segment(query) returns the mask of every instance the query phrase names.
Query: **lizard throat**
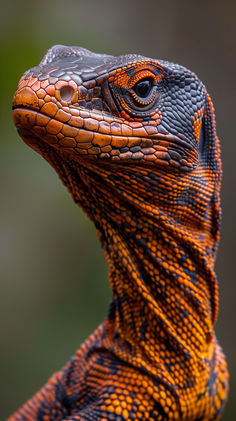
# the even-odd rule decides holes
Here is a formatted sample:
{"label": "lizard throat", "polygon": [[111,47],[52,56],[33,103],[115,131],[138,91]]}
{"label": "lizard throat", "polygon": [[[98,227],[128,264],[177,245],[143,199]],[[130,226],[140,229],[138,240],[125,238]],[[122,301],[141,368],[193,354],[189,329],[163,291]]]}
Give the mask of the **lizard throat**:
{"label": "lizard throat", "polygon": [[[168,183],[175,183],[175,190],[179,189],[176,174],[167,174],[158,170],[145,168],[140,166],[109,164],[100,165],[95,161],[74,162],[64,154],[62,159],[54,150],[51,156],[47,150],[47,159],[54,167],[71,193],[74,201],[82,207],[95,224],[109,267],[109,279],[113,295],[113,299],[106,322],[108,347],[114,349],[116,341],[122,342],[131,350],[146,356],[147,360],[154,361],[161,356],[161,345],[188,361],[192,354],[198,356],[205,352],[213,338],[213,324],[217,313],[218,299],[217,285],[213,268],[216,241],[210,228],[209,218],[204,210],[204,218],[194,219],[192,209],[180,204],[179,212],[171,213],[170,198],[168,194]],[[210,193],[207,213],[211,214]],[[197,173],[193,179],[196,185]],[[121,349],[120,342],[116,349]]]}

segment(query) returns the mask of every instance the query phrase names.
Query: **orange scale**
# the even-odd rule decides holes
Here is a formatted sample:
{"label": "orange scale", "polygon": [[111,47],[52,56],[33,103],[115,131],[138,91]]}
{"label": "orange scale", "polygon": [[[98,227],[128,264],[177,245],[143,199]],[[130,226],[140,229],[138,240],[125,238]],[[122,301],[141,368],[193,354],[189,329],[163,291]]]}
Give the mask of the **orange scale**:
{"label": "orange scale", "polygon": [[48,94],[52,96],[54,96],[55,92],[55,86],[53,85],[48,85],[45,89],[45,90],[47,93]]}
{"label": "orange scale", "polygon": [[113,404],[115,407],[120,406],[120,401],[116,398],[115,400],[114,398]]}
{"label": "orange scale", "polygon": [[57,134],[62,130],[63,126],[63,124],[62,123],[55,120],[52,120],[47,124],[46,129],[49,134]]}
{"label": "orange scale", "polygon": [[54,99],[49,95],[47,94],[44,99],[44,102],[50,102]]}
{"label": "orange scale", "polygon": [[122,413],[123,417],[126,419],[128,419],[129,415],[128,411],[126,410],[128,409],[124,409]]}
{"label": "orange scale", "polygon": [[40,88],[37,92],[37,94],[38,98],[43,99],[45,97],[46,93],[44,89]]}
{"label": "orange scale", "polygon": [[49,85],[49,81],[47,80],[45,80],[41,82],[41,88],[44,89]]}
{"label": "orange scale", "polygon": [[84,125],[85,129],[95,131],[99,130],[98,129],[99,125],[98,121],[91,118],[89,118],[84,120]]}
{"label": "orange scale", "polygon": [[45,104],[44,104],[42,108],[41,107],[41,112],[44,113],[48,114],[53,117],[55,116],[58,110],[57,106],[54,103],[50,102]]}
{"label": "orange scale", "polygon": [[100,133],[109,134],[111,133],[111,129],[110,124],[104,121],[103,121],[99,123],[99,127],[98,130]]}
{"label": "orange scale", "polygon": [[35,92],[39,90],[41,85],[39,81],[37,80],[31,87]]}
{"label": "orange scale", "polygon": [[72,122],[77,121],[77,119],[75,119],[69,114],[60,109],[57,108],[57,114],[55,116],[57,119],[64,123],[69,121],[70,119],[71,121]]}
{"label": "orange scale", "polygon": [[112,413],[116,412],[115,411],[115,409],[113,405],[109,405],[107,408],[107,412],[108,411]]}
{"label": "orange scale", "polygon": [[114,135],[122,135],[121,125],[119,123],[119,125],[116,123],[111,123],[111,133]]}
{"label": "orange scale", "polygon": [[27,86],[31,87],[33,84],[37,82],[37,78],[33,78],[27,81]]}
{"label": "orange scale", "polygon": [[71,148],[76,147],[77,143],[76,142],[73,138],[69,137],[65,137],[65,138],[60,140],[59,143],[60,146]]}
{"label": "orange scale", "polygon": [[94,134],[91,132],[86,131],[86,130],[81,129],[76,133],[78,133],[76,137],[76,141],[80,143],[87,142],[85,143],[92,141],[94,137]]}
{"label": "orange scale", "polygon": [[37,114],[36,117],[36,123],[37,125],[45,127],[48,123],[50,119],[49,117],[39,114]]}
{"label": "orange scale", "polygon": [[64,126],[63,124],[62,132],[65,136],[74,137],[76,137],[78,134],[78,129],[71,126],[65,124]]}
{"label": "orange scale", "polygon": [[144,155],[144,160],[152,162],[150,161],[156,161],[156,159],[155,155]]}
{"label": "orange scale", "polygon": [[114,411],[116,414],[116,415],[120,415],[122,412],[122,407],[121,406],[117,406]]}
{"label": "orange scale", "polygon": [[[130,123],[130,127],[131,125],[132,129],[141,129],[139,128],[143,129],[143,124],[141,122],[137,121],[133,121],[131,122]],[[146,132],[144,131],[143,131],[144,133]]]}
{"label": "orange scale", "polygon": [[[59,114],[59,119],[60,119],[64,122],[70,121],[71,125],[75,127],[82,128],[84,123],[82,118],[80,117],[70,117],[68,121],[68,118],[66,121],[66,118],[70,116],[70,115],[63,111],[60,111],[64,114],[63,115],[61,114]],[[60,112],[59,110],[58,114]],[[62,115],[62,119],[61,116],[61,115]]]}

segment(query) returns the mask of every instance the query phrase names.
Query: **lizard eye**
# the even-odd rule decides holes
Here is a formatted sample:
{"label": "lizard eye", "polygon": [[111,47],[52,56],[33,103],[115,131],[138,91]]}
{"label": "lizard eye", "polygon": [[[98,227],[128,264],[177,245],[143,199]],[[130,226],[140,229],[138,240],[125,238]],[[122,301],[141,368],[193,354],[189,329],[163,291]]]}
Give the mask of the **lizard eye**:
{"label": "lizard eye", "polygon": [[137,96],[142,97],[140,98],[145,98],[149,95],[151,90],[153,86],[153,80],[150,78],[145,78],[141,80],[134,85],[133,89]]}
{"label": "lizard eye", "polygon": [[152,104],[156,96],[155,83],[154,78],[150,76],[141,79],[136,82],[129,91],[131,96],[133,99],[133,105],[140,108],[141,107],[143,108],[148,106]]}
{"label": "lizard eye", "polygon": [[150,115],[149,112],[156,107],[155,106],[161,97],[161,84],[158,83],[162,78],[162,73],[160,69],[150,65],[149,67],[141,63],[134,66],[128,66],[125,70],[117,72],[113,84],[111,85],[115,96],[119,102],[121,107],[130,115],[137,117],[142,117]]}

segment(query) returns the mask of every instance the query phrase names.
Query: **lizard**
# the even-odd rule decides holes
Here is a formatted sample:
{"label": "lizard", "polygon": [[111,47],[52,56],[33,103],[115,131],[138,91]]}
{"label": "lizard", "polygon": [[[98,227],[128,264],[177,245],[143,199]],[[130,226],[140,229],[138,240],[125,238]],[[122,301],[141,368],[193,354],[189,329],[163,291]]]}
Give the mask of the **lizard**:
{"label": "lizard", "polygon": [[105,320],[83,344],[62,370],[54,374],[39,392],[10,417],[8,421],[91,421],[186,420],[211,421],[220,419],[228,393],[228,372],[225,358],[214,332],[218,309],[218,283],[214,268],[221,219],[220,190],[222,172],[219,140],[217,136],[213,103],[204,85],[193,72],[177,64],[133,54],[117,56],[94,53],[84,48],[56,45],[49,49],[39,65],[23,74],[13,100],[13,120],[23,141],[41,155],[55,170],[75,201],[95,224],[109,268],[109,280],[112,292],[112,300]]}

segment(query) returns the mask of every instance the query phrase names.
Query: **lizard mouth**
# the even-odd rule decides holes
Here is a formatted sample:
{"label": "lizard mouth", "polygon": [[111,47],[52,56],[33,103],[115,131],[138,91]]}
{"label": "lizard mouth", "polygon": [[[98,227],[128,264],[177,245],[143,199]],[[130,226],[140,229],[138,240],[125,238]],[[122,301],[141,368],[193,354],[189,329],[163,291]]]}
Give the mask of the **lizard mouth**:
{"label": "lizard mouth", "polygon": [[[13,120],[21,136],[27,136],[32,135],[51,145],[55,145],[56,147],[71,150],[81,154],[81,150],[85,148],[88,152],[88,154],[106,153],[116,149],[121,150],[128,147],[133,148],[141,144],[145,148],[153,146],[153,140],[142,138],[136,136],[128,137],[124,135],[103,133],[87,128],[86,121],[78,120],[75,127],[75,120],[72,125],[31,108],[27,108],[23,106],[13,106]],[[89,125],[95,127],[90,118]],[[113,151],[113,156],[117,155]]]}

